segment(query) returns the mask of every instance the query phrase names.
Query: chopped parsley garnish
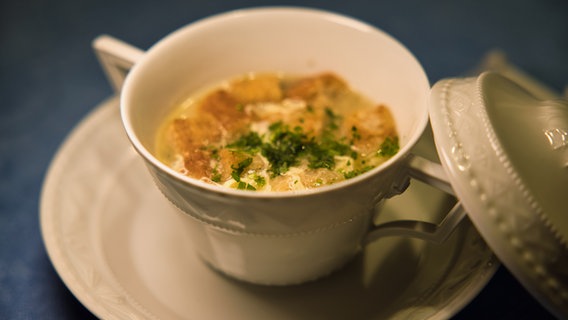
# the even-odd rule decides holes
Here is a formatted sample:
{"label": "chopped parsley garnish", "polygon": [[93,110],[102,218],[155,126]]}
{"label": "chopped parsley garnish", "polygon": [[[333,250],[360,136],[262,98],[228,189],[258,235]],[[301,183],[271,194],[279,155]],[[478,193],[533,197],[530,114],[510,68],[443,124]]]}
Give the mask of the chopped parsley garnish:
{"label": "chopped parsley garnish", "polygon": [[289,127],[281,122],[277,122],[270,125],[269,129],[270,133],[268,142],[263,144],[261,150],[262,155],[267,158],[270,164],[270,170],[273,175],[277,176],[287,172],[290,167],[298,164],[300,156],[305,152],[310,141],[302,131],[301,127],[296,127],[292,132]]}
{"label": "chopped parsley garnish", "polygon": [[235,181],[240,182],[241,180],[241,176],[245,169],[251,164],[253,159],[251,158],[246,158],[237,164],[236,166],[234,165],[231,166],[232,171],[231,175]]}
{"label": "chopped parsley garnish", "polygon": [[399,150],[399,144],[398,137],[394,137],[394,138],[389,136],[384,140],[379,149],[377,152],[378,155],[385,157],[390,157],[396,154]]}
{"label": "chopped parsley garnish", "polygon": [[242,136],[238,139],[232,143],[227,145],[227,148],[235,149],[246,152],[252,154],[258,152],[263,143],[261,137],[255,132],[250,132],[247,134]]}
{"label": "chopped parsley garnish", "polygon": [[[238,163],[235,167],[235,165],[231,166],[233,170],[231,174],[232,178],[237,182],[237,189],[244,190],[249,190],[254,191],[257,189],[252,185],[240,179],[245,169],[252,163],[253,159],[251,158],[246,158]],[[263,187],[266,182],[264,178],[260,176],[256,176],[254,180],[257,184],[258,187]]]}
{"label": "chopped parsley garnish", "polygon": [[222,176],[220,172],[219,172],[217,167],[214,167],[212,171],[212,175],[211,180],[218,183],[218,182],[222,182],[221,181]]}
{"label": "chopped parsley garnish", "polygon": [[247,190],[254,191],[256,190],[256,188],[250,184],[247,183],[242,181],[239,181],[237,185],[237,189],[243,190]]}
{"label": "chopped parsley garnish", "polygon": [[373,167],[371,166],[366,166],[358,170],[354,170],[347,172],[344,173],[343,176],[344,174],[345,179],[349,179],[355,177],[373,169]]}
{"label": "chopped parsley garnish", "polygon": [[361,138],[361,136],[356,126],[352,126],[351,130],[352,134],[352,139],[353,139],[352,141],[360,140]]}
{"label": "chopped parsley garnish", "polygon": [[327,130],[331,130],[332,131],[336,130],[340,127],[339,126],[338,122],[342,121],[340,116],[335,114],[332,109],[328,108],[325,108],[326,121],[325,125]]}
{"label": "chopped parsley garnish", "polygon": [[314,144],[310,146],[309,151],[310,151],[307,157],[309,162],[309,168],[315,169],[320,168],[333,169],[334,165],[335,167],[334,151],[323,146],[319,144]]}
{"label": "chopped parsley garnish", "polygon": [[262,176],[256,176],[255,175],[254,180],[257,185],[257,186],[261,188],[262,187],[266,184],[266,179]]}
{"label": "chopped parsley garnish", "polygon": [[[308,167],[314,169],[320,168],[333,169],[335,165],[335,156],[341,155],[342,156],[348,155],[355,159],[357,158],[357,153],[351,149],[350,145],[341,142],[335,139],[334,134],[338,127],[336,121],[340,118],[333,114],[331,110],[327,109],[328,120],[326,130],[323,131],[319,142],[313,137],[308,137],[303,131],[302,127],[297,126],[292,129],[281,121],[273,123],[268,127],[269,131],[265,140],[255,132],[251,132],[241,137],[226,147],[250,153],[260,152],[266,158],[270,164],[269,169],[273,176],[277,176],[286,173],[290,167],[300,164],[300,159],[306,159],[308,162]],[[240,178],[243,169],[251,163],[241,163],[237,166],[233,168],[233,177],[237,181],[236,175]]]}
{"label": "chopped parsley garnish", "polygon": [[219,150],[216,148],[212,148],[211,151],[211,158],[217,160],[219,160]]}
{"label": "chopped parsley garnish", "polygon": [[[347,156],[356,162],[359,155],[352,147],[355,140],[362,139],[355,125],[351,129],[352,139],[347,143],[347,137],[337,138],[342,118],[327,107],[325,113],[325,122],[319,137],[311,137],[306,134],[301,126],[290,127],[281,121],[275,122],[269,125],[267,133],[261,136],[256,132],[252,131],[242,136],[226,146],[235,151],[253,155],[260,153],[269,163],[268,169],[273,177],[285,174],[291,167],[299,165],[302,161],[306,161],[308,168],[313,169],[322,168],[332,170],[336,167],[336,156]],[[231,176],[238,183],[236,188],[246,190],[255,190],[254,186],[241,180],[244,170],[254,161],[250,156],[236,164],[231,166],[232,171]],[[399,151],[398,137],[387,137],[375,155],[383,157],[390,157]],[[362,167],[345,172],[341,171],[346,179],[357,176],[372,169],[372,166],[365,165],[365,159],[361,159],[359,163]],[[254,173],[251,177],[258,188],[262,188],[266,183],[265,178]],[[353,165],[349,159],[348,166]]]}

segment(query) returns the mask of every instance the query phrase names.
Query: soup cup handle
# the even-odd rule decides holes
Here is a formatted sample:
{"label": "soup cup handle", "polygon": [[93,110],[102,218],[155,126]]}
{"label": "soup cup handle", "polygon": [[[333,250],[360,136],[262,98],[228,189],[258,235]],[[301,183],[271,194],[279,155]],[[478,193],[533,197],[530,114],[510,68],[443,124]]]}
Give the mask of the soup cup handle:
{"label": "soup cup handle", "polygon": [[[437,243],[443,243],[451,234],[467,214],[459,200],[450,211],[445,216],[442,221],[438,224],[430,222],[414,220],[397,220],[384,223],[374,226],[372,230],[368,233],[363,241],[363,245],[368,244],[380,238],[389,236],[408,237],[417,238]],[[439,189],[451,195],[455,195],[443,167],[439,164],[415,155],[411,155],[408,164],[409,176]]]}
{"label": "soup cup handle", "polygon": [[144,51],[127,43],[107,35],[101,35],[93,40],[92,45],[98,59],[106,75],[116,94],[120,92],[126,76],[135,63],[144,55]]}

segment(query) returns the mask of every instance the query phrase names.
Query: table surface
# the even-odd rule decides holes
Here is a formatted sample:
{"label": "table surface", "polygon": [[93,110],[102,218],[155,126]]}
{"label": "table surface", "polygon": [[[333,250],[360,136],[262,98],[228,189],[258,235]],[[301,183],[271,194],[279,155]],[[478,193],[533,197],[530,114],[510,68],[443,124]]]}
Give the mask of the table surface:
{"label": "table surface", "polygon": [[[514,64],[559,92],[568,84],[568,0],[543,0],[389,1],[274,1],[172,0],[150,1],[91,0],[79,1],[67,0],[51,1],[29,0],[0,2],[0,185],[0,319],[89,319],[94,317],[67,289],[51,265],[41,238],[38,209],[40,192],[46,171],[52,158],[71,129],[97,105],[113,93],[91,49],[91,41],[98,35],[106,33],[145,49],[170,32],[197,19],[232,9],[276,4],[321,8],[349,15],[375,25],[396,37],[411,50],[422,63],[432,83],[446,77],[458,76],[475,68],[487,51],[500,48]],[[454,319],[546,319],[552,317],[518,282],[505,268],[501,267],[489,283],[472,302],[456,315]]]}

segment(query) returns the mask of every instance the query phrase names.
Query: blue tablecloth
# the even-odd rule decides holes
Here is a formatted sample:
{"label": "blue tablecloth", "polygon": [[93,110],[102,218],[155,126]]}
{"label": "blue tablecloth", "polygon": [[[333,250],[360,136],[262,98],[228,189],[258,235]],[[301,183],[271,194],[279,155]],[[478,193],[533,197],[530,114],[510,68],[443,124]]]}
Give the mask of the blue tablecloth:
{"label": "blue tablecloth", "polygon": [[[559,92],[568,84],[568,2],[564,0],[504,0],[427,1],[415,0],[387,1],[353,0],[347,1],[275,1],[171,0],[153,1],[88,0],[80,1],[68,0],[50,1],[31,0],[27,1],[1,1],[0,6],[0,308],[0,319],[85,319],[94,318],[67,289],[51,265],[41,238],[38,215],[39,197],[45,173],[52,158],[67,134],[89,111],[113,93],[91,49],[91,41],[99,34],[107,33],[141,48],[147,48],[168,33],[199,18],[237,8],[271,5],[293,5],[327,9],[355,17],[375,25],[396,37],[410,49],[422,63],[432,83],[442,78],[456,76],[474,68],[487,51],[496,48],[503,49],[512,62]],[[501,268],[480,294],[454,318],[459,319],[543,319],[552,317],[518,282],[505,268]]]}

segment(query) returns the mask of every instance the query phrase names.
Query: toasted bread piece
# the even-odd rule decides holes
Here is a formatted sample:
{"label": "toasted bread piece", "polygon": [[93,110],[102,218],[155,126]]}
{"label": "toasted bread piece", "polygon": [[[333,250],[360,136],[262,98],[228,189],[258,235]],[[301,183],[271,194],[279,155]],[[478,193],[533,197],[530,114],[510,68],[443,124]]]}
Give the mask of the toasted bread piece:
{"label": "toasted bread piece", "polygon": [[238,102],[245,105],[250,103],[263,102],[275,102],[280,101],[283,97],[283,93],[280,86],[280,80],[276,75],[270,74],[262,74],[249,78],[239,79],[230,83],[230,87],[231,93]]}
{"label": "toasted bread piece", "polygon": [[342,126],[342,131],[344,135],[350,137],[356,150],[360,152],[364,156],[376,151],[382,142],[388,137],[397,137],[396,129],[394,119],[388,108],[383,105],[377,105],[376,107],[367,109],[362,109],[352,114],[346,118]]}

